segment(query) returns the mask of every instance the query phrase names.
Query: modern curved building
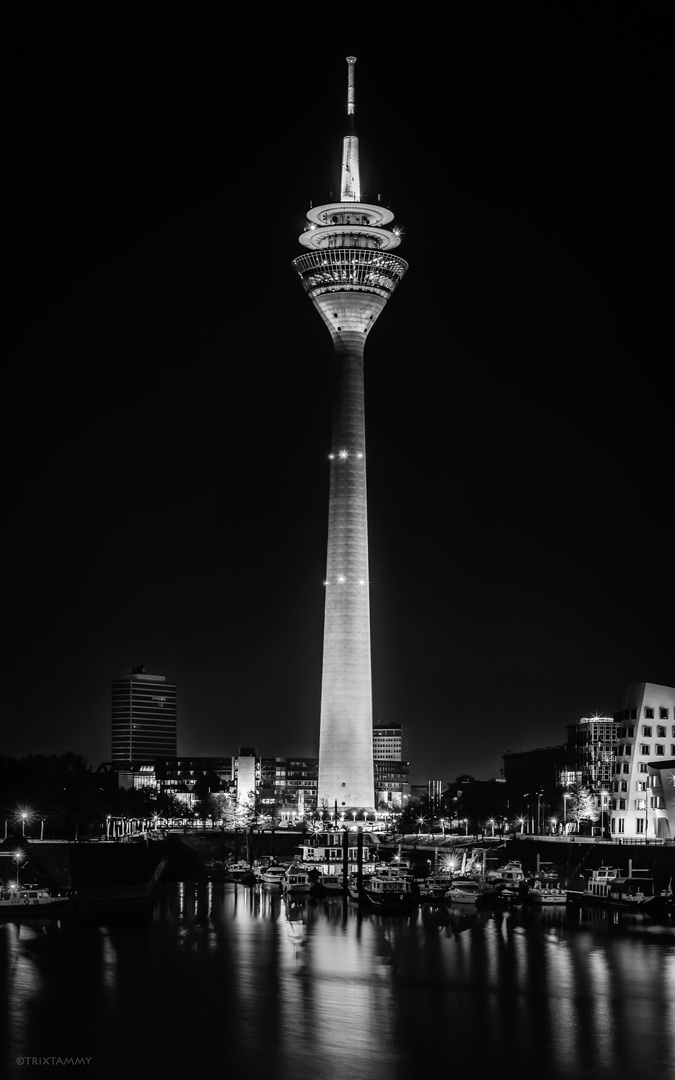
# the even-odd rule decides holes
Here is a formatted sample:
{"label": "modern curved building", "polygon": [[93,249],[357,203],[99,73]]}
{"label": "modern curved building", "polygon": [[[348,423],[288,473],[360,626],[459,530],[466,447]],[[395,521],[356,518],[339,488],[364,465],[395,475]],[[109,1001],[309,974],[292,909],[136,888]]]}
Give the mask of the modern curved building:
{"label": "modern curved building", "polygon": [[299,239],[306,251],[292,263],[332,337],[334,352],[334,381],[329,496],[329,507],[318,779],[318,808],[338,813],[375,811],[372,723],[372,709],[364,387],[364,348],[376,321],[408,267],[394,252],[401,240],[396,229],[391,229],[394,214],[382,205],[362,201],[359,162],[359,141],[354,129],[356,57],[347,57],[348,71],[347,115],[348,131],[343,140],[342,169],[339,200],[309,208],[306,227]]}
{"label": "modern curved building", "polygon": [[672,840],[675,836],[675,687],[649,683],[640,683],[628,686],[624,708],[614,716],[619,725],[610,806],[610,831],[612,839]]}

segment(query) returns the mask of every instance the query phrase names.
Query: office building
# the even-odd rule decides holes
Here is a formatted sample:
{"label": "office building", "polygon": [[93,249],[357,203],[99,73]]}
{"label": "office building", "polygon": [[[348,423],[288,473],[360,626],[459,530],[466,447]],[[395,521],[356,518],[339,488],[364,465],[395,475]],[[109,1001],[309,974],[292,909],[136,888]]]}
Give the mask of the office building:
{"label": "office building", "polygon": [[148,763],[152,765],[157,757],[177,756],[177,692],[176,685],[167,681],[166,676],[149,674],[142,667],[132,668],[127,678],[113,680],[111,690],[112,740],[112,765]]}

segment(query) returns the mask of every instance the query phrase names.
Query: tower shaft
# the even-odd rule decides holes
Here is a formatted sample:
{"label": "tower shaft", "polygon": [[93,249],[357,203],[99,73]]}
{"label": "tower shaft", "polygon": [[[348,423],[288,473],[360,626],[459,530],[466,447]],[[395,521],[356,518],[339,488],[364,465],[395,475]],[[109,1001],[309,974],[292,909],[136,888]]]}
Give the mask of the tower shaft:
{"label": "tower shaft", "polygon": [[334,386],[329,497],[327,557],[319,757],[319,804],[342,810],[372,808],[374,799],[369,581],[363,354],[365,334],[347,331],[334,340]]}

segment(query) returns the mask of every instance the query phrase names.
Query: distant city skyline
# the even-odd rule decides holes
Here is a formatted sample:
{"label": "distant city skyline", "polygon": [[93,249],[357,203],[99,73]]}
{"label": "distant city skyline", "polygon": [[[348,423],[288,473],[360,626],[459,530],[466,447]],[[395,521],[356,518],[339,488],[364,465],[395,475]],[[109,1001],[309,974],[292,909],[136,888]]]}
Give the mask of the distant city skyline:
{"label": "distant city skyline", "polygon": [[[311,310],[291,266],[308,205],[323,203],[339,164],[344,85],[328,76],[356,54],[363,196],[395,207],[411,270],[368,344],[367,398],[373,721],[409,729],[412,780],[497,777],[504,753],[560,743],[579,717],[619,711],[629,684],[674,684],[670,618],[672,425],[666,362],[673,340],[669,131],[674,103],[670,14],[650,4],[638,12],[589,8],[582,19],[556,8],[457,13],[450,37],[436,41],[416,12],[398,50],[340,31],[296,60],[273,32],[242,34],[246,54],[234,83],[220,33],[209,34],[209,18],[165,12],[160,22],[138,10],[131,33],[123,9],[76,23],[55,9],[42,20],[17,13],[6,35],[8,243],[5,500],[7,626],[0,754],[79,752],[94,766],[110,758],[110,683],[140,662],[177,685],[179,754],[208,756],[254,744],[265,754],[317,756],[329,469],[331,340]],[[283,13],[283,39],[307,40],[306,19]]]}

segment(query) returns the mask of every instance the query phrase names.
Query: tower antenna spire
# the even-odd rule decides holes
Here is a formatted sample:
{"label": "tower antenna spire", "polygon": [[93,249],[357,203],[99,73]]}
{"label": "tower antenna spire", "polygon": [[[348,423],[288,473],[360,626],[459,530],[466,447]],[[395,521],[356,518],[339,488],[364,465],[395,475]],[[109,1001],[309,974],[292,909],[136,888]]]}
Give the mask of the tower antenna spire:
{"label": "tower antenna spire", "polygon": [[341,181],[341,202],[351,201],[360,202],[361,198],[360,183],[359,152],[359,144],[354,125],[355,101],[355,90],[354,67],[357,58],[349,55],[346,59],[348,66],[347,113],[349,120],[349,134],[344,137],[343,144],[342,168]]}
{"label": "tower antenna spire", "polygon": [[350,131],[354,133],[355,95],[355,86],[354,67],[357,58],[349,55],[346,59],[348,66],[348,81],[347,104],[347,113],[350,118]]}

